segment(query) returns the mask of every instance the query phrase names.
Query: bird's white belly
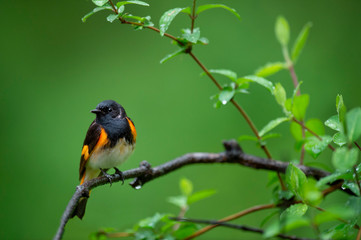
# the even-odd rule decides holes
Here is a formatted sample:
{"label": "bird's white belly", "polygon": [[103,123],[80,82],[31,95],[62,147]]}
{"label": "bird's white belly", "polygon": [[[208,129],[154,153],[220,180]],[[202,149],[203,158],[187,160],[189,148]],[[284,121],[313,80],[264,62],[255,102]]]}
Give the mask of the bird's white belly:
{"label": "bird's white belly", "polygon": [[106,149],[101,149],[93,152],[93,153],[90,158],[88,163],[90,168],[97,169],[101,168],[106,169],[116,167],[126,161],[127,159],[132,153],[134,149],[134,145],[127,143],[124,139],[120,139],[122,140],[119,140],[116,146],[112,148]]}

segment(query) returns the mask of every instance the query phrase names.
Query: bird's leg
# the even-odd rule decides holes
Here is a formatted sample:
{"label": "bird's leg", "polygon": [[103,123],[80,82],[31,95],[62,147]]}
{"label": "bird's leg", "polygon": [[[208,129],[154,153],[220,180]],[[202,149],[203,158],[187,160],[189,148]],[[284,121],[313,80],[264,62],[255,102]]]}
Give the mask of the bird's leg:
{"label": "bird's leg", "polygon": [[110,184],[111,187],[112,185],[112,176],[106,172],[107,171],[101,168],[100,169],[101,173],[107,178]]}
{"label": "bird's leg", "polygon": [[118,168],[114,167],[115,171],[115,173],[120,175],[122,181],[122,185],[124,185],[124,179],[125,181],[124,176],[122,172],[122,170],[121,172]]}

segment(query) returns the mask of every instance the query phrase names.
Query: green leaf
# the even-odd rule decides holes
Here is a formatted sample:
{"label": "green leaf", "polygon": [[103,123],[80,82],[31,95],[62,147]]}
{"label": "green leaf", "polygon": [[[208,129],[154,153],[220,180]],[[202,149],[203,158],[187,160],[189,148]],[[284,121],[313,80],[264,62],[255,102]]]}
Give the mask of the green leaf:
{"label": "green leaf", "polygon": [[242,141],[248,140],[257,142],[258,141],[257,137],[253,136],[245,135],[243,135],[239,137],[238,140],[239,141],[241,142]]}
{"label": "green leaf", "polygon": [[219,102],[220,100],[223,105],[224,105],[228,103],[233,97],[235,93],[235,90],[231,87],[224,87],[220,93],[219,96]]}
{"label": "green leaf", "polygon": [[177,56],[183,53],[185,49],[183,48],[179,48],[178,50],[170,54],[169,54],[162,59],[161,59],[160,63],[162,64],[175,57],[176,56]]}
{"label": "green leaf", "polygon": [[241,18],[240,16],[235,9],[233,9],[225,5],[221,4],[205,4],[207,5],[202,5],[198,7],[196,13],[197,15],[206,10],[216,8],[222,8],[226,10],[227,10],[233,14],[240,20],[241,20]]}
{"label": "green leaf", "polygon": [[197,44],[200,44],[205,45],[209,44],[209,40],[207,38],[203,37],[202,37],[198,39]]}
{"label": "green leaf", "polygon": [[291,133],[295,139],[297,141],[301,141],[303,139],[302,132],[302,127],[298,124],[292,121],[290,125],[290,129]]}
{"label": "green leaf", "polygon": [[274,63],[268,63],[264,66],[256,70],[255,75],[261,77],[265,77],[270,76],[278,72],[283,69],[285,69],[285,64],[281,62],[276,62]]}
{"label": "green leaf", "polygon": [[88,18],[97,12],[104,10],[112,10],[112,7],[110,6],[103,6],[101,7],[97,7],[92,10],[92,11],[85,15],[82,19],[83,22],[86,22],[87,18]]}
{"label": "green leaf", "polygon": [[292,53],[292,61],[295,62],[296,62],[298,58],[300,53],[301,53],[306,41],[308,37],[310,28],[312,27],[312,23],[308,22],[303,28],[299,34],[293,46]]}
{"label": "green leaf", "polygon": [[188,197],[188,205],[190,205],[194,203],[209,197],[215,194],[216,192],[215,190],[211,189],[207,190],[205,190],[199,191],[195,193]]}
{"label": "green leaf", "polygon": [[346,108],[344,104],[342,95],[337,95],[336,100],[336,107],[338,114],[339,121],[341,125],[342,127],[343,125],[343,130],[345,131],[347,130],[345,125],[346,123],[346,119],[345,121],[346,115]]}
{"label": "green leaf", "polygon": [[262,135],[262,140],[267,140],[268,139],[281,137],[281,134],[275,133],[271,133],[267,134],[263,136]]}
{"label": "green leaf", "polygon": [[276,36],[278,40],[281,44],[283,46],[287,46],[289,39],[290,34],[289,25],[287,21],[283,16],[279,16],[276,21],[275,30]]}
{"label": "green leaf", "polygon": [[300,217],[304,215],[307,211],[308,210],[308,206],[306,204],[298,203],[300,204],[296,204],[292,205],[285,210],[284,210],[280,216],[280,219],[285,219],[291,217]]}
{"label": "green leaf", "polygon": [[343,133],[339,132],[333,135],[333,142],[339,146],[341,147],[346,144],[347,144],[347,139],[346,135],[345,137]]}
{"label": "green leaf", "polygon": [[274,90],[274,86],[272,82],[264,78],[252,75],[248,75],[250,76],[246,76],[239,79],[237,79],[237,83],[239,82],[243,82],[245,80],[256,83],[266,88],[273,94]]}
{"label": "green leaf", "polygon": [[116,14],[111,14],[107,17],[107,21],[111,22],[111,24],[114,20],[118,19],[118,15]]}
{"label": "green leaf", "polygon": [[196,43],[197,43],[200,37],[200,30],[199,28],[195,28],[194,27],[193,32],[192,34],[190,29],[183,29],[182,32],[183,32],[182,37],[189,41],[189,42]]}
{"label": "green leaf", "polygon": [[346,188],[350,189],[356,196],[360,196],[360,191],[357,184],[354,182],[344,182],[342,185],[343,190],[345,188]]}
{"label": "green leaf", "polygon": [[281,228],[280,223],[279,221],[276,221],[274,222],[267,227],[266,227],[262,236],[264,237],[262,238],[268,238],[273,237],[277,235],[281,232]]}
{"label": "green leaf", "polygon": [[166,32],[169,26],[174,19],[184,8],[175,8],[167,11],[162,15],[159,22],[160,28],[160,35],[163,36],[165,32]]}
{"label": "green leaf", "polygon": [[185,196],[177,196],[175,197],[170,197],[166,200],[170,203],[180,208],[184,208],[187,207],[187,197]]}
{"label": "green leaf", "polygon": [[280,117],[282,118],[278,118],[271,121],[264,127],[262,129],[259,133],[259,136],[263,136],[270,131],[282,123],[290,120],[289,118],[285,117]]}
{"label": "green leaf", "polygon": [[335,115],[331,117],[327,120],[326,120],[324,124],[328,127],[332,129],[337,131],[341,131],[342,127],[339,121],[338,116],[339,115]]}
{"label": "green leaf", "polygon": [[285,108],[286,97],[286,93],[284,88],[283,87],[280,83],[276,83],[275,87],[274,88],[274,95],[278,104],[284,108]]}
{"label": "green leaf", "polygon": [[285,178],[288,189],[296,195],[300,196],[301,191],[303,186],[307,181],[306,175],[298,168],[293,164],[291,163],[287,166]]}
{"label": "green leaf", "polygon": [[347,132],[348,140],[350,143],[356,141],[361,135],[361,108],[355,108],[351,110],[346,114]]}
{"label": "green leaf", "polygon": [[353,179],[353,178],[352,174],[338,171],[336,170],[335,172],[327,176],[322,178],[318,181],[317,186],[320,187],[324,186],[329,183],[332,183],[337,180],[342,179]]}
{"label": "green leaf", "polygon": [[357,232],[353,228],[354,224],[348,224],[342,223],[330,228],[326,229],[327,230],[320,235],[320,236],[322,240],[330,240],[328,239],[337,240],[351,240],[356,239],[356,234]]}
{"label": "green leaf", "polygon": [[184,8],[181,12],[191,15],[192,14],[191,10],[192,11],[190,7],[186,7],[188,8]]}
{"label": "green leaf", "polygon": [[[317,119],[309,119],[306,123],[306,125],[309,129],[315,133],[320,136],[325,135],[325,129],[323,124],[321,120]],[[306,129],[306,137],[310,137],[314,135],[310,133],[309,133]]]}
{"label": "green leaf", "polygon": [[192,193],[193,189],[193,185],[191,181],[185,178],[182,178],[180,181],[180,189],[183,195],[186,196],[190,196]]}
{"label": "green leaf", "polygon": [[304,146],[305,149],[307,153],[308,153],[315,159],[327,148],[328,144],[332,141],[332,137],[328,136],[322,136],[322,140],[320,140],[316,137],[313,136],[309,137],[308,137]]}
{"label": "green leaf", "polygon": [[109,1],[107,0],[92,0],[93,3],[98,6],[101,7],[107,3]]}
{"label": "green leaf", "polygon": [[318,187],[316,180],[312,179],[308,179],[307,183],[305,183],[302,189],[302,194],[304,202],[312,206],[316,206],[320,204],[321,203],[323,198],[323,194],[322,193]]}
{"label": "green leaf", "polygon": [[297,120],[303,121],[303,120],[305,117],[306,111],[309,104],[309,95],[307,94],[302,94],[304,95],[295,96],[292,107],[292,112],[294,116]]}
{"label": "green leaf", "polygon": [[[234,72],[230,70],[226,69],[210,69],[209,71],[210,73],[214,73],[222,75],[227,77],[233,81],[235,82],[237,79],[237,74]],[[202,73],[202,75],[205,75],[205,73]]]}
{"label": "green leaf", "polygon": [[335,150],[332,157],[332,162],[335,168],[342,172],[346,171],[350,169],[357,163],[358,157],[358,149],[354,148],[353,149],[349,149],[346,147],[342,147]]}
{"label": "green leaf", "polygon": [[127,4],[134,4],[144,6],[149,6],[149,4],[145,2],[141,1],[137,1],[136,0],[132,1],[122,1],[117,3],[116,5],[119,9],[119,7]]}

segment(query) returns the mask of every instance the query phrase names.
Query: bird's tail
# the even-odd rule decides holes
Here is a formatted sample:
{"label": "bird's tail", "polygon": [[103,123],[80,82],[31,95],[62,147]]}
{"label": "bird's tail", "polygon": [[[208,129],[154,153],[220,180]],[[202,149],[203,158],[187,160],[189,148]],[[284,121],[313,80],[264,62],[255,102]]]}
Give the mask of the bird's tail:
{"label": "bird's tail", "polygon": [[72,215],[72,218],[76,216],[80,219],[82,219],[85,213],[87,201],[89,199],[86,197],[81,197],[79,200],[77,205]]}

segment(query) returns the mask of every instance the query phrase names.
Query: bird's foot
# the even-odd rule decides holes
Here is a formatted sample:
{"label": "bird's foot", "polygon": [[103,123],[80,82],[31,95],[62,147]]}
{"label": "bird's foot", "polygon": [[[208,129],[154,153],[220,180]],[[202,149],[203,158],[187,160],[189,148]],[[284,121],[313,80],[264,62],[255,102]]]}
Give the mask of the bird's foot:
{"label": "bird's foot", "polygon": [[112,176],[106,172],[107,171],[101,168],[100,169],[100,170],[102,173],[108,180],[110,184],[111,187],[112,185]]}
{"label": "bird's foot", "polygon": [[118,168],[114,167],[115,171],[115,173],[120,175],[122,181],[122,185],[124,185],[124,179],[125,181],[124,176],[122,172],[122,170],[121,172]]}

